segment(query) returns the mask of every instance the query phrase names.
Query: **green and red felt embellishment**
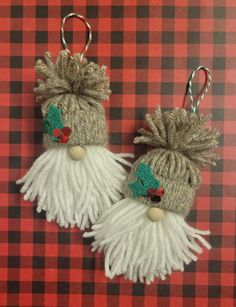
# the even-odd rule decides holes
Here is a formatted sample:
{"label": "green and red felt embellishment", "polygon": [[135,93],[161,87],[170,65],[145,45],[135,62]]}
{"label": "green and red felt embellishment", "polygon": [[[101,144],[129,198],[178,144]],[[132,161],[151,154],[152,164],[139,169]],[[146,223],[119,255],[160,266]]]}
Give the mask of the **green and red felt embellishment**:
{"label": "green and red felt embellishment", "polygon": [[66,144],[69,140],[69,137],[71,133],[71,129],[68,127],[64,127],[64,124],[62,120],[61,110],[54,105],[51,105],[49,108],[48,113],[46,117],[43,122],[43,127],[44,133],[46,133],[50,135],[51,139],[55,142],[62,144]]}
{"label": "green and red felt embellishment", "polygon": [[135,176],[137,177],[137,181],[134,182],[128,185],[132,191],[134,197],[139,197],[141,196],[146,197],[150,197],[151,200],[155,202],[160,202],[161,198],[164,194],[164,190],[160,185],[160,181],[156,180],[152,173],[152,171],[149,165],[142,163],[140,163],[135,172]]}

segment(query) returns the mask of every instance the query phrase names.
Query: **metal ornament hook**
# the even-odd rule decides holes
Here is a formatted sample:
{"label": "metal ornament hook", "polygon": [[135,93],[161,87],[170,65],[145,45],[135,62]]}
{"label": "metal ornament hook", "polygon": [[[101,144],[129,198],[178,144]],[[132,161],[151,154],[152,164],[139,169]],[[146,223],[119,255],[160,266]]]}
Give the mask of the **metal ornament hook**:
{"label": "metal ornament hook", "polygon": [[[190,102],[191,109],[192,113],[195,113],[201,102],[203,100],[207,93],[212,81],[211,73],[208,67],[202,66],[198,66],[198,67],[194,69],[190,76],[187,87],[188,87],[188,91]],[[193,80],[196,74],[199,70],[204,70],[204,71],[206,75],[206,80],[204,86],[201,91],[201,96],[199,93],[199,96],[194,101],[192,90],[192,86]]]}
{"label": "metal ornament hook", "polygon": [[62,44],[64,48],[69,54],[72,59],[71,52],[68,48],[68,46],[65,39],[65,34],[64,29],[65,23],[68,18],[75,17],[79,18],[86,26],[86,27],[88,31],[88,39],[84,47],[80,53],[80,61],[82,61],[84,56],[88,49],[92,40],[92,29],[89,23],[88,22],[82,15],[74,13],[69,13],[63,18],[61,26],[61,38]]}

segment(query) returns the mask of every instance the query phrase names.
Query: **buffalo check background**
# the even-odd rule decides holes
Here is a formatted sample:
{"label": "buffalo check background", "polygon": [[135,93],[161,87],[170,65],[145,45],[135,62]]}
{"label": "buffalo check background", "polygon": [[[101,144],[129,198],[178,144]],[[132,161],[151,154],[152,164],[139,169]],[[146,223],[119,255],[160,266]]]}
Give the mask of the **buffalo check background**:
{"label": "buffalo check background", "polygon": [[[16,1],[0,0],[0,307],[81,307],[152,307],[156,306],[215,307],[219,306],[230,307],[234,306],[235,262],[236,146],[236,2],[232,0],[172,0],[128,1],[88,0],[75,1],[57,0],[32,0]],[[214,248],[209,252],[205,250],[197,262],[187,266],[184,273],[178,272],[163,281],[156,280],[152,285],[133,284],[122,277],[109,280],[103,275],[103,255],[93,255],[90,251],[90,240],[82,240],[82,232],[76,229],[62,229],[55,223],[46,223],[44,214],[38,214],[30,203],[23,201],[15,182],[31,165],[35,158],[43,152],[40,106],[36,104],[32,90],[35,82],[34,62],[42,56],[45,50],[50,50],[55,57],[62,48],[60,41],[60,19],[73,10],[87,17],[93,29],[93,41],[87,53],[88,59],[107,65],[111,81],[112,95],[109,102],[103,103],[106,110],[110,149],[116,152],[134,152],[137,158],[148,149],[144,146],[131,144],[137,130],[144,125],[144,115],[160,104],[165,110],[183,105],[187,80],[192,70],[200,64],[210,67],[214,81],[207,96],[200,105],[201,113],[213,112],[212,124],[222,131],[219,152],[222,159],[213,167],[202,171],[203,180],[188,220],[191,225],[211,231],[210,242]],[[76,19],[70,19],[66,24],[66,37],[72,52],[79,52],[85,40],[84,25]],[[204,74],[195,80],[195,93],[202,84]]]}

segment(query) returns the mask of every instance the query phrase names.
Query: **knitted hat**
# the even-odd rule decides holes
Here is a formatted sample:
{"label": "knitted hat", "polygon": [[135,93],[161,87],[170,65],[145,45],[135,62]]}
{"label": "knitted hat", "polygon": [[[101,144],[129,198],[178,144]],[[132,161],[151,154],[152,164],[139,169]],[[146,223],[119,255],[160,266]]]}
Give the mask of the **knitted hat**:
{"label": "knitted hat", "polygon": [[43,128],[44,126],[44,146],[48,148],[63,145],[78,145],[82,146],[89,145],[104,145],[106,142],[106,130],[105,113],[100,101],[107,100],[111,92],[109,86],[109,78],[105,75],[106,69],[105,65],[100,67],[96,64],[88,61],[84,58],[80,62],[80,54],[76,54],[72,58],[67,51],[61,51],[57,59],[55,65],[52,61],[50,52],[45,52],[45,62],[39,59],[36,63],[36,70],[45,80],[38,80],[34,91],[37,95],[37,101],[42,102]]}
{"label": "knitted hat", "polygon": [[157,147],[145,155],[142,156],[136,161],[127,181],[126,196],[136,198],[150,206],[154,206],[175,212],[184,216],[186,216],[190,210],[193,198],[201,180],[199,166],[203,166],[209,164],[216,164],[213,161],[219,157],[212,151],[218,144],[217,140],[219,133],[216,128],[205,127],[205,123],[211,118],[211,115],[189,113],[184,109],[177,108],[171,111],[166,111],[162,113],[159,106],[153,115],[147,114],[146,120],[151,131],[140,129],[141,136],[135,138],[133,143],[142,143]]}

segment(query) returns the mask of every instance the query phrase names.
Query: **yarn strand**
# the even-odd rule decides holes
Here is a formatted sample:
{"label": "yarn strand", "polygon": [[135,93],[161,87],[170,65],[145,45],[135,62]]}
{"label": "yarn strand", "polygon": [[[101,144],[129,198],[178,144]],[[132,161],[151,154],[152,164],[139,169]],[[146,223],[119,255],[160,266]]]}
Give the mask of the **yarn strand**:
{"label": "yarn strand", "polygon": [[17,181],[17,184],[23,184],[21,191],[24,195],[24,199],[33,201],[38,197],[37,212],[44,210],[48,221],[57,221],[60,226],[69,227],[77,226],[84,229],[96,221],[99,215],[106,209],[110,207],[112,203],[120,200],[122,196],[122,184],[126,178],[126,172],[121,164],[129,164],[123,158],[112,153],[102,146],[94,146],[85,146],[86,155],[82,161],[72,161],[68,155],[66,147],[49,149],[35,161],[28,173],[21,179]]}
{"label": "yarn strand", "polygon": [[[92,250],[104,251],[105,255],[105,273],[107,277],[112,278],[117,275],[124,274],[126,278],[130,279],[134,282],[138,280],[150,284],[156,276],[163,280],[174,271],[177,270],[184,271],[184,264],[197,260],[196,254],[202,253],[202,249],[198,242],[208,249],[210,249],[210,244],[200,235],[208,235],[210,231],[205,231],[199,230],[187,225],[183,217],[173,212],[167,211],[163,220],[156,223],[149,222],[146,213],[149,208],[135,199],[127,198],[117,203],[110,208],[107,213],[99,218],[96,224],[92,226],[92,232],[85,232],[83,237],[89,237],[94,236],[95,240],[92,244]],[[132,212],[136,214],[128,214]]]}

